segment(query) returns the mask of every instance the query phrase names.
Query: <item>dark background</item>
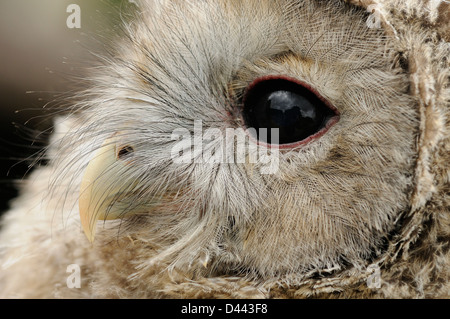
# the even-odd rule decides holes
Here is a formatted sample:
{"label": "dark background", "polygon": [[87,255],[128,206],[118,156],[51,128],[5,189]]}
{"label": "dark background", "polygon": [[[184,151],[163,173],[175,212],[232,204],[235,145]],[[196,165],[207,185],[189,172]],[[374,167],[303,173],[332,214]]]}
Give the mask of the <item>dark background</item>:
{"label": "dark background", "polygon": [[[17,187],[28,175],[36,165],[32,165],[45,144],[51,131],[52,117],[56,112],[60,96],[70,96],[70,92],[78,88],[76,81],[85,78],[94,58],[91,52],[100,53],[103,49],[102,41],[116,29],[120,10],[129,1],[97,0],[0,0],[0,215],[8,208],[10,200],[17,195]],[[70,14],[65,11],[69,4],[78,4],[81,9],[81,29],[68,29],[66,21]],[[44,165],[44,161],[37,164]]]}

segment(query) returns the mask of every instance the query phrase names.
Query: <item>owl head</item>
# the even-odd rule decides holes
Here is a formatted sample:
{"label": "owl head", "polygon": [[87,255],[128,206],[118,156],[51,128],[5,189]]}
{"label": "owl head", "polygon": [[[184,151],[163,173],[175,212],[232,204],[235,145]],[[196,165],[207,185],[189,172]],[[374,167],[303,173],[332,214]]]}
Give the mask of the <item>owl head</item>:
{"label": "owl head", "polygon": [[437,238],[448,238],[449,228],[440,218],[449,212],[448,156],[449,46],[445,39],[446,26],[439,19],[439,7],[420,11],[411,1],[403,1],[400,9],[391,0],[380,6],[362,0],[356,5],[340,1],[159,1],[139,1],[136,12],[123,26],[123,34],[93,74],[92,87],[82,94],[83,101],[76,104],[67,120],[62,120],[49,152],[54,170],[50,192],[56,211],[75,217],[86,236],[79,245],[94,253],[103,273],[96,282],[98,292],[104,285],[125,291],[140,291],[141,296],[219,296],[223,295],[307,296],[338,291],[352,291],[366,284],[369,266],[376,265],[387,292],[398,277],[427,265],[416,243],[428,243],[428,247],[441,247],[441,256],[434,251],[428,255],[449,260]]}

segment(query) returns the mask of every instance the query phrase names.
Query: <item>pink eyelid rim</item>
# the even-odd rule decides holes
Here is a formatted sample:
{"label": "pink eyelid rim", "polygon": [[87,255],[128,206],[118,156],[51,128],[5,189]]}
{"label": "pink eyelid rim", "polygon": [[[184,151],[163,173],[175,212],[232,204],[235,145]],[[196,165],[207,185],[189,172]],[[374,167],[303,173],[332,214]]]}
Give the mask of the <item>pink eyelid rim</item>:
{"label": "pink eyelid rim", "polygon": [[248,136],[253,140],[259,145],[264,146],[268,148],[283,149],[291,149],[299,147],[307,144],[323,136],[334,125],[339,122],[340,118],[340,114],[337,108],[333,105],[326,99],[314,89],[309,85],[297,79],[287,76],[271,75],[259,77],[250,84],[246,90],[244,96],[244,102],[248,92],[261,82],[269,80],[284,80],[292,82],[297,84],[307,89],[313,93],[330,109],[335,113],[335,116],[330,119],[327,123],[325,127],[315,134],[310,136],[307,138],[298,142],[286,144],[270,144],[259,141],[252,136],[248,131],[248,129],[245,130]]}

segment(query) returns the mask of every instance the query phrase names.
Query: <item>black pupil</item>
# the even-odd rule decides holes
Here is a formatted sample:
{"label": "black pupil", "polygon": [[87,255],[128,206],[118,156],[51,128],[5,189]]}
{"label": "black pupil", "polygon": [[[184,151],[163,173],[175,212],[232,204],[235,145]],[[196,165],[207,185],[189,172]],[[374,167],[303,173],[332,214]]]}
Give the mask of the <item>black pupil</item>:
{"label": "black pupil", "polygon": [[[330,119],[336,115],[334,111],[329,107],[311,91],[304,87],[292,81],[281,79],[273,79],[264,81],[258,83],[247,92],[244,98],[244,119],[248,128],[255,128],[257,137],[261,142],[276,144],[288,144],[301,141],[317,133],[324,128]],[[278,131],[278,141],[272,133]],[[279,129],[274,131],[271,129]]]}

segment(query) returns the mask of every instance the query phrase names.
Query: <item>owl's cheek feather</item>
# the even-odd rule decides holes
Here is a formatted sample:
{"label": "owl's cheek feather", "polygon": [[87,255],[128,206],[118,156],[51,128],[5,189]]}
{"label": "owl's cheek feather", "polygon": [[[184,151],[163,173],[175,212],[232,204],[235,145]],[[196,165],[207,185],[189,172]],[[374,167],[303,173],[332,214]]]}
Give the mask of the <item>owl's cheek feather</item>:
{"label": "owl's cheek feather", "polygon": [[126,209],[127,204],[121,202],[121,197],[133,191],[136,186],[134,181],[125,179],[118,181],[117,177],[124,173],[127,167],[127,163],[123,159],[124,156],[132,151],[132,147],[128,146],[122,147],[117,147],[117,140],[114,136],[105,140],[102,146],[98,149],[89,163],[83,176],[80,189],[79,205],[79,209],[81,224],[87,238],[90,242],[94,241],[96,230],[96,225],[98,220],[112,220],[121,218],[134,212]]}

